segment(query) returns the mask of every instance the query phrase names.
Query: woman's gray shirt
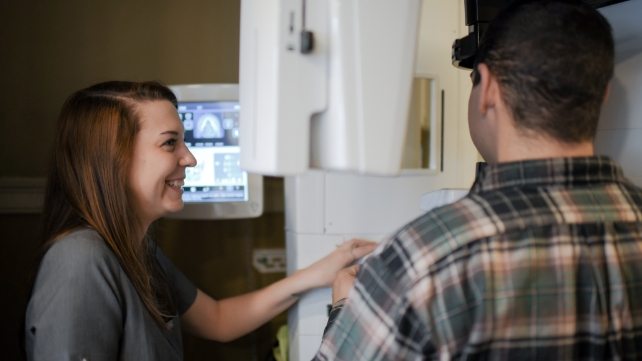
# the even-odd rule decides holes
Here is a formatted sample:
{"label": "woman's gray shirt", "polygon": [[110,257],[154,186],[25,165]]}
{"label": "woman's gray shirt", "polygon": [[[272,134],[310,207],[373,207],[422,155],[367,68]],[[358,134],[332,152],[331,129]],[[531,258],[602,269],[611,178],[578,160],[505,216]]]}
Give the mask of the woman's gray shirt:
{"label": "woman's gray shirt", "polygon": [[[150,315],[114,254],[94,230],[84,229],[73,232],[53,244],[42,259],[26,313],[25,334],[25,346],[29,360],[183,360],[183,355],[179,315],[168,322],[168,331],[161,330]],[[158,247],[157,258],[174,292],[179,314],[185,312],[195,300],[197,289],[184,275],[177,270]]]}

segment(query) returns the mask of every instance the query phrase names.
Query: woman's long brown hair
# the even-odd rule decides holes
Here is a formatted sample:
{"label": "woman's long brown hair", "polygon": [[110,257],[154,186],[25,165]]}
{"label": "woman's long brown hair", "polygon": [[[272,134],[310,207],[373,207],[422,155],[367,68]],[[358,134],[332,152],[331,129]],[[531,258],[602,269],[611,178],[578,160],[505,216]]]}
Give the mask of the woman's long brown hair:
{"label": "woman's long brown hair", "polygon": [[156,262],[145,230],[140,229],[138,217],[131,202],[130,192],[127,185],[135,139],[140,127],[137,112],[137,104],[144,101],[167,100],[177,105],[176,97],[168,88],[156,82],[131,82],[113,81],[98,84],[72,94],[64,104],[59,117],[44,201],[43,241],[45,251],[60,236],[79,227],[89,227],[95,230],[115,254],[153,319],[161,326],[171,310],[171,298]]}

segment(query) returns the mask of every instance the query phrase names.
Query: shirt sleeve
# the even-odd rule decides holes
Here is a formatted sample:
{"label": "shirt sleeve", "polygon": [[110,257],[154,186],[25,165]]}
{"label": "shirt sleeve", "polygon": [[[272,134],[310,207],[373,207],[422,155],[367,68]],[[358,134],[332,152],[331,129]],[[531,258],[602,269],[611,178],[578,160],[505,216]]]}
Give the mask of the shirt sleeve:
{"label": "shirt sleeve", "polygon": [[28,360],[113,360],[117,359],[123,320],[120,295],[120,278],[124,277],[118,264],[101,240],[76,238],[57,241],[45,255],[41,263],[26,314],[25,337]]}
{"label": "shirt sleeve", "polygon": [[178,270],[162,251],[160,247],[156,246],[156,257],[168,280],[173,291],[176,302],[178,314],[181,315],[188,310],[195,300],[197,293],[197,288],[183,273]]}
{"label": "shirt sleeve", "polygon": [[380,252],[369,257],[358,273],[355,285],[342,309],[324,334],[320,348],[314,360],[405,360],[422,359],[428,342],[427,330],[423,319],[417,315],[413,308],[411,300],[405,295],[409,281],[405,270],[400,267],[400,256],[392,246],[388,245]]}

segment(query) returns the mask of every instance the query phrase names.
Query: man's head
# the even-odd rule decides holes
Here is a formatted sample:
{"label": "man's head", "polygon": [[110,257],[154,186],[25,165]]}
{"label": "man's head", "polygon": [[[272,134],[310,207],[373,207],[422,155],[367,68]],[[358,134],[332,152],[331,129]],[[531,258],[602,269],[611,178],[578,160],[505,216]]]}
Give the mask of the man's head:
{"label": "man's head", "polygon": [[[525,1],[517,0],[498,15],[485,32],[478,51],[473,72],[473,83],[476,88],[486,70],[496,81],[504,104],[514,123],[516,129],[523,134],[546,136],[566,145],[591,141],[595,134],[601,106],[603,102],[608,83],[613,74],[614,47],[611,28],[606,19],[590,6],[580,1],[547,0]],[[484,131],[477,125],[471,124],[471,132]]]}

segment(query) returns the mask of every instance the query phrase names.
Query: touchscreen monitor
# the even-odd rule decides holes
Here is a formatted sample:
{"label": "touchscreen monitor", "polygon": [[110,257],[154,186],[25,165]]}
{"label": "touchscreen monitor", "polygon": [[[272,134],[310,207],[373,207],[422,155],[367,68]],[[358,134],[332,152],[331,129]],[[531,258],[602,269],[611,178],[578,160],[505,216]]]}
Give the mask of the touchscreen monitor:
{"label": "touchscreen monitor", "polygon": [[183,192],[184,209],[170,217],[178,218],[207,219],[244,218],[259,216],[262,212],[263,204],[262,176],[249,174],[240,168],[239,125],[239,117],[238,86],[234,84],[195,84],[170,86],[178,98],[178,113],[185,130],[185,142],[197,161],[197,166],[186,168],[186,176]]}

